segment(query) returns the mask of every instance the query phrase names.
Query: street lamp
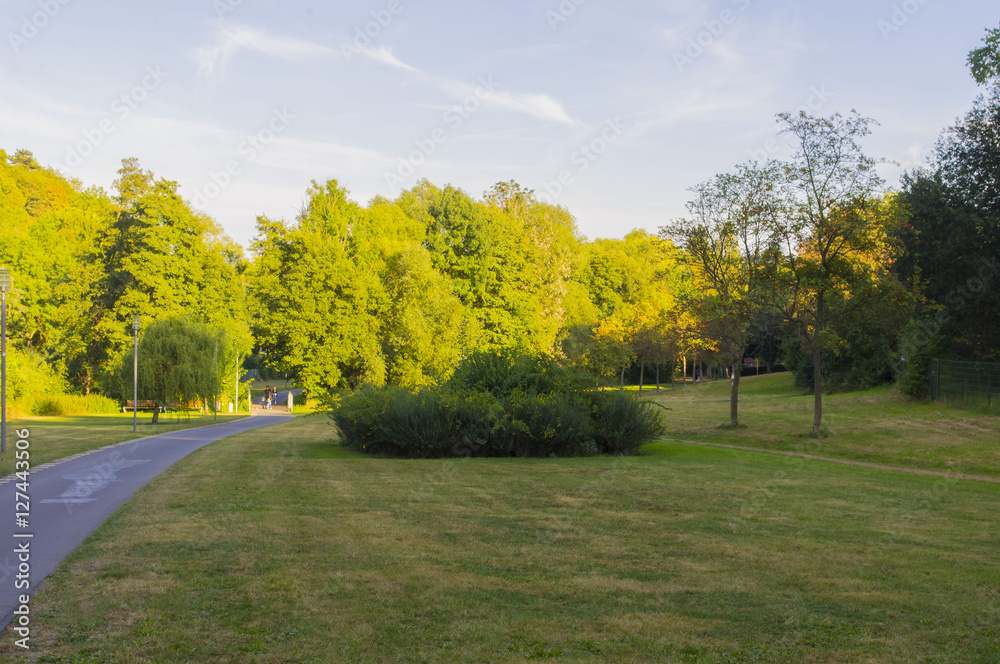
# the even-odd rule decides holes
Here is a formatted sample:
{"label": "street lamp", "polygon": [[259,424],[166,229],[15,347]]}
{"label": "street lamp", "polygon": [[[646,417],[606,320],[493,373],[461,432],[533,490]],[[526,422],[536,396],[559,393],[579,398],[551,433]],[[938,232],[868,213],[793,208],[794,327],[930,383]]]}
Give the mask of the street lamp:
{"label": "street lamp", "polygon": [[0,268],[0,453],[5,452],[6,444],[6,294],[11,288],[12,282],[8,268]]}
{"label": "street lamp", "polygon": [[134,344],[133,379],[133,433],[136,433],[137,403],[137,359],[138,333],[140,326],[140,317],[137,313],[133,318]]}

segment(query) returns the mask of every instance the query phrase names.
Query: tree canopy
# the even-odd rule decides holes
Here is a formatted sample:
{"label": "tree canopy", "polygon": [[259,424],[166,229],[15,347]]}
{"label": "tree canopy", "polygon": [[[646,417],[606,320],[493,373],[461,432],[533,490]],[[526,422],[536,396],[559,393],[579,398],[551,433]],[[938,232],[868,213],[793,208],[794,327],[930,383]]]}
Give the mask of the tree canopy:
{"label": "tree canopy", "polygon": [[[595,377],[645,380],[646,367],[688,377],[690,363],[733,378],[729,424],[738,424],[739,381],[747,355],[770,367],[781,358],[816,395],[813,434],[821,433],[823,388],[864,386],[901,378],[918,395],[925,360],[933,355],[980,360],[1000,360],[1000,134],[1000,28],[993,28],[969,55],[970,71],[986,91],[962,119],[942,133],[929,167],[905,174],[898,192],[886,186],[862,143],[878,123],[855,112],[827,117],[782,113],[777,120],[796,150],[789,160],[737,166],[693,187],[686,217],[667,223],[658,235],[635,229],[619,239],[585,239],[568,209],[546,203],[515,181],[500,181],[477,197],[455,186],[422,181],[395,197],[357,202],[335,178],[311,184],[301,213],[289,220],[260,217],[248,254],[185,200],[178,183],[144,170],[136,158],[124,158],[111,192],[88,187],[38,163],[30,151],[0,152],[0,262],[14,274],[9,319],[12,359],[59,389],[112,394],[122,389],[120,374],[132,345],[131,317],[141,315],[150,361],[187,355],[203,364],[208,340],[226,377],[254,364],[287,373],[314,394],[381,384],[414,388],[445,383],[463,359],[482,351],[517,350],[588,370]],[[145,389],[157,401],[207,395],[200,371],[189,364]]]}

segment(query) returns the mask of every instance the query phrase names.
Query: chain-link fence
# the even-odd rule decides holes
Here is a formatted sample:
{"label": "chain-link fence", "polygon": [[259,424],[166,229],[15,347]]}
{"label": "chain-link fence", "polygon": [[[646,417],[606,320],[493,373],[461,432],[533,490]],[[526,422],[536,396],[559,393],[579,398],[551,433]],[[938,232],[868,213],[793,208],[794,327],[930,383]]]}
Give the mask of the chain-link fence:
{"label": "chain-link fence", "polygon": [[941,401],[962,407],[996,413],[1000,413],[1000,364],[932,359],[930,363],[930,394],[933,401]]}

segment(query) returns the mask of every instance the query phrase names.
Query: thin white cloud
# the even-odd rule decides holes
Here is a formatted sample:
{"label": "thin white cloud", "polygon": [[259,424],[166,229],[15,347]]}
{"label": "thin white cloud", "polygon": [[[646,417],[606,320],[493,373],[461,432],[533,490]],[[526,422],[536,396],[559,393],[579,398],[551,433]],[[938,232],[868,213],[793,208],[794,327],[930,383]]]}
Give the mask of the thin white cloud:
{"label": "thin white cloud", "polygon": [[[200,77],[211,79],[223,75],[228,64],[240,51],[249,50],[259,52],[276,58],[301,64],[319,61],[342,61],[344,57],[340,50],[303,40],[271,35],[257,28],[219,23],[212,44],[197,49],[195,56]],[[484,105],[491,105],[497,108],[526,114],[541,120],[570,125],[580,124],[572,118],[562,104],[548,95],[533,93],[515,93],[504,90],[492,90],[482,101]],[[362,49],[362,55],[372,61],[399,70],[423,76],[431,84],[462,100],[478,92],[482,99],[482,90],[477,86],[431,75],[405,62],[395,55],[392,49],[384,45]]]}
{"label": "thin white cloud", "polygon": [[507,92],[503,92],[490,96],[488,101],[502,108],[528,114],[538,119],[564,124],[575,125],[580,124],[571,117],[561,103],[546,94],[518,94]]}
{"label": "thin white cloud", "polygon": [[393,54],[392,50],[384,46],[377,48],[369,48],[362,51],[363,55],[373,61],[406,71],[410,72],[419,73],[419,70],[403,62]]}
{"label": "thin white cloud", "polygon": [[482,105],[525,114],[544,121],[570,125],[580,125],[581,123],[571,117],[563,105],[549,95],[533,93],[518,93],[505,90],[502,83],[493,80],[491,76],[484,76],[476,85],[445,78],[426,75],[431,84],[453,96],[458,102],[475,97]]}
{"label": "thin white cloud", "polygon": [[212,43],[196,50],[195,57],[200,77],[210,78],[222,75],[230,60],[243,50],[256,51],[279,59],[301,64],[319,61],[343,60],[342,54],[336,49],[304,40],[271,35],[260,29],[246,26],[222,24],[217,29]]}

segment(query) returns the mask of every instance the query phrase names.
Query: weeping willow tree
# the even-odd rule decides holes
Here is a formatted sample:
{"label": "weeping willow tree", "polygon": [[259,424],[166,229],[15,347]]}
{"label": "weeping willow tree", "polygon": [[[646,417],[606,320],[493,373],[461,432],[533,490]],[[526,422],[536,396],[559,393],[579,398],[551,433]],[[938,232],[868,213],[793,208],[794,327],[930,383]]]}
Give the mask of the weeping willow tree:
{"label": "weeping willow tree", "polygon": [[[187,402],[198,399],[210,399],[219,391],[218,376],[216,369],[216,346],[219,335],[207,326],[189,318],[171,318],[154,321],[142,331],[139,341],[138,364],[138,399],[154,401],[153,423],[157,424],[160,408],[172,402]],[[122,394],[130,394],[132,379],[132,352],[127,352],[121,358],[117,372]]]}

